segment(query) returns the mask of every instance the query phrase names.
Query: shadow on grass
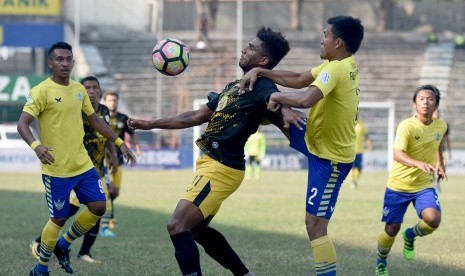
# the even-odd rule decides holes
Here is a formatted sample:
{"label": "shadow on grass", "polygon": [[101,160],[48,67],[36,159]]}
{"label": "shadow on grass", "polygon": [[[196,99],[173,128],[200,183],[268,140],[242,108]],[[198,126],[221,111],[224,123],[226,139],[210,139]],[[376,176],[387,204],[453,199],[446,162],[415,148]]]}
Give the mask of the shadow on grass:
{"label": "shadow on grass", "polygon": [[[118,206],[118,219],[121,226],[115,230],[120,235],[116,238],[98,238],[91,254],[104,263],[97,265],[91,265],[80,262],[75,258],[81,242],[79,239],[72,247],[72,261],[77,275],[181,275],[173,254],[173,249],[165,227],[170,214],[141,209]],[[250,269],[257,275],[314,275],[312,255],[307,238],[277,233],[266,232],[222,225],[213,222],[212,226],[223,233]],[[39,234],[48,217],[48,211],[45,205],[43,193],[0,191],[1,212],[0,217],[1,224],[0,255],[1,260],[0,275],[27,275],[35,263],[29,252],[29,242]],[[336,244],[338,255],[338,275],[374,275],[375,249],[371,250]],[[458,268],[429,263],[421,260],[406,262],[397,254],[391,254],[389,267],[391,275],[464,275],[464,271]],[[204,253],[200,247],[204,275],[231,275]],[[59,267],[54,256],[50,264],[51,275],[66,275]],[[376,244],[376,241],[366,241],[371,244]]]}

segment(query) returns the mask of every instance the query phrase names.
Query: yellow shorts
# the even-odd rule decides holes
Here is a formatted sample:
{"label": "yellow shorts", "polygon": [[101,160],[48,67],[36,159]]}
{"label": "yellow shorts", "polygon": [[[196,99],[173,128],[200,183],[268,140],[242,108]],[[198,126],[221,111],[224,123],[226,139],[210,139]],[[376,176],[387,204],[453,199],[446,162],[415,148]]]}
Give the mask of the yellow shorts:
{"label": "yellow shorts", "polygon": [[[101,177],[101,183],[105,194],[106,200],[106,208],[107,212],[111,211],[112,209],[111,201],[109,195],[108,188],[106,184],[105,177]],[[70,196],[70,204],[80,207],[80,203],[74,191],[71,191]]]}
{"label": "yellow shorts", "polygon": [[204,218],[217,213],[223,201],[231,195],[240,185],[244,177],[244,171],[231,168],[224,165],[204,154],[205,155],[200,156],[196,163],[196,172],[193,182],[188,187],[182,198],[191,202],[200,208]]}
{"label": "yellow shorts", "polygon": [[112,187],[118,188],[118,190],[121,186],[122,180],[122,176],[123,166],[121,165],[119,166],[118,167],[117,171],[114,175],[109,172],[110,178],[111,183]]}

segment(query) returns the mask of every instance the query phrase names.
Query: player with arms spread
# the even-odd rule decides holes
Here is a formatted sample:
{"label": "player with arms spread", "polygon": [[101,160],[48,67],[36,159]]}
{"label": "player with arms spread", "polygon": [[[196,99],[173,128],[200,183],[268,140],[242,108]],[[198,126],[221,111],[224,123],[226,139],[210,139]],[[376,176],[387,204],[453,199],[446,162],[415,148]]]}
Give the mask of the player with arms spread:
{"label": "player with arms spread", "polygon": [[284,71],[267,70],[263,68],[256,68],[247,73],[241,81],[241,89],[244,93],[247,84],[250,91],[262,77],[268,77],[278,84],[284,86],[298,89],[307,87],[306,91],[300,91],[288,93],[273,93],[267,107],[272,110],[277,110],[283,105],[299,108],[311,108],[305,132],[291,124],[290,133],[290,146],[301,152],[307,156],[309,164],[305,222],[314,257],[316,274],[328,276],[336,275],[336,252],[333,244],[327,233],[327,228],[336,204],[340,188],[350,169],[355,158],[355,125],[357,120],[359,84],[360,77],[354,55],[358,50],[363,39],[364,29],[359,19],[347,16],[339,16],[327,19],[327,24],[323,32],[324,36],[320,41],[321,48],[320,57],[325,60],[322,64],[308,71],[300,73]]}
{"label": "player with arms spread", "polygon": [[[252,275],[221,233],[208,225],[217,213],[223,201],[231,195],[240,185],[244,177],[245,164],[244,155],[244,146],[247,140],[258,128],[265,116],[274,114],[267,111],[267,103],[271,94],[278,90],[275,84],[268,78],[260,78],[254,88],[254,92],[239,96],[239,80],[228,83],[222,92],[197,110],[186,112],[170,118],[148,121],[129,119],[129,126],[134,129],[180,129],[208,123],[206,130],[196,142],[197,146],[205,153],[200,156],[196,163],[196,170],[194,179],[179,202],[170,219],[167,229],[175,249],[175,256],[183,275],[202,275],[200,266],[199,253],[196,242],[203,246],[207,254],[235,275]],[[261,28],[254,39],[242,50],[239,65],[245,73],[254,67],[273,68],[288,53],[289,49],[288,41],[279,33],[275,32],[268,28]],[[282,122],[269,118],[276,124],[281,126]],[[283,112],[294,113],[291,109],[284,108]]]}

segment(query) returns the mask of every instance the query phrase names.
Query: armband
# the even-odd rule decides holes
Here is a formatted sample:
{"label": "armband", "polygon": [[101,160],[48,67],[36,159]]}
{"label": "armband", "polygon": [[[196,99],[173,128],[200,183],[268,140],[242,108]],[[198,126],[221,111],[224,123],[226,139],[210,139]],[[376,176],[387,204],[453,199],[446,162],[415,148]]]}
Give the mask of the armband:
{"label": "armband", "polygon": [[119,137],[115,140],[114,144],[118,147],[119,147],[125,142],[120,138]]}
{"label": "armband", "polygon": [[35,150],[37,146],[41,145],[42,144],[38,141],[36,140],[30,144],[30,147],[34,150]]}

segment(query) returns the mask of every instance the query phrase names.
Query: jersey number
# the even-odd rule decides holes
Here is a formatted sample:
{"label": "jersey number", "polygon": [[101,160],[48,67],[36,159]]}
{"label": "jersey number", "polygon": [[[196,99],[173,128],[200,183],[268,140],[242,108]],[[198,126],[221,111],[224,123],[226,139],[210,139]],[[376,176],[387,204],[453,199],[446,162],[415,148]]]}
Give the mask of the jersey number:
{"label": "jersey number", "polygon": [[313,205],[314,205],[314,201],[313,203],[312,200],[315,196],[316,197],[318,191],[317,188],[313,188],[310,190],[311,194],[308,200],[308,204]]}

